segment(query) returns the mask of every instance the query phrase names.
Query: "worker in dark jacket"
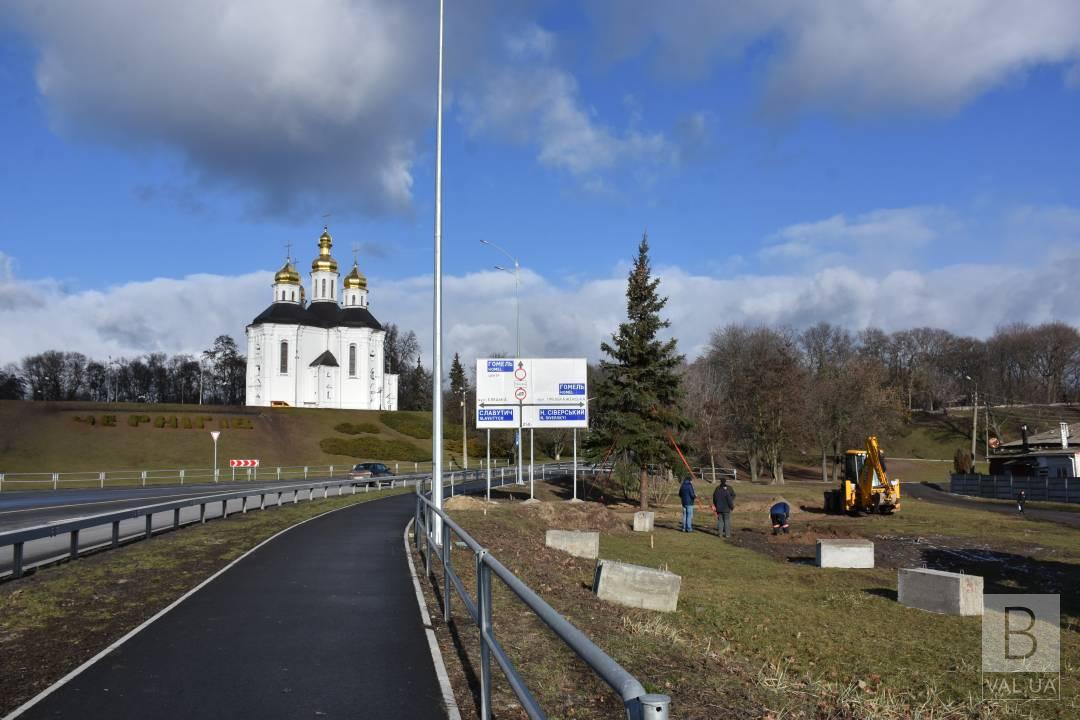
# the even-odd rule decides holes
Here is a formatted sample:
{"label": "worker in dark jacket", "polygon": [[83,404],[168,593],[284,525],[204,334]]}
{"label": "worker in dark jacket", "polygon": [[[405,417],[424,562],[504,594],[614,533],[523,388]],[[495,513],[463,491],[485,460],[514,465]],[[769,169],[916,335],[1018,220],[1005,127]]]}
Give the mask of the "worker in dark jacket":
{"label": "worker in dark jacket", "polygon": [[780,500],[772,505],[769,511],[773,530],[773,536],[778,535],[781,531],[786,534],[789,532],[789,524],[788,520],[790,513],[790,507],[786,501]]}
{"label": "worker in dark jacket", "polygon": [[712,508],[717,516],[717,522],[718,534],[725,538],[731,538],[731,530],[730,515],[735,506],[735,490],[727,485],[727,478],[722,478],[719,485],[714,491],[712,499]]}
{"label": "worker in dark jacket", "polygon": [[1016,501],[1019,513],[1024,515],[1024,509],[1026,502],[1026,494],[1024,490],[1020,490],[1016,496]]}
{"label": "worker in dark jacket", "polygon": [[690,476],[684,478],[679,491],[683,512],[681,532],[692,532],[693,528],[693,516],[694,506],[696,499],[696,493]]}

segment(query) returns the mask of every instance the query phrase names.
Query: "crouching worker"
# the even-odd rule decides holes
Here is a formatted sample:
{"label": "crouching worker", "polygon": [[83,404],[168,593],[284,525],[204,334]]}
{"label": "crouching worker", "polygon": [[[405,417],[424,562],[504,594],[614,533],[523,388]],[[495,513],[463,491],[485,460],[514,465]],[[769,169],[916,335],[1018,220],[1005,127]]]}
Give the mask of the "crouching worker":
{"label": "crouching worker", "polygon": [[781,531],[786,534],[789,532],[789,523],[790,507],[786,501],[781,500],[772,505],[769,511],[772,525],[772,535],[778,535]]}

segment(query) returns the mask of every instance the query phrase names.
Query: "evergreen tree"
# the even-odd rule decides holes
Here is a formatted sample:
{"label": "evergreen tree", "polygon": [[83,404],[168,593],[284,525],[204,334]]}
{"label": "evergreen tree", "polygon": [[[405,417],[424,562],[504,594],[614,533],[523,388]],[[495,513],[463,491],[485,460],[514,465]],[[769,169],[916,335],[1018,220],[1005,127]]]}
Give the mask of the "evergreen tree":
{"label": "evergreen tree", "polygon": [[660,281],[651,276],[647,233],[639,245],[637,257],[629,274],[627,290],[627,322],[621,323],[611,343],[603,342],[600,347],[609,358],[601,361],[601,378],[596,395],[595,426],[589,437],[588,447],[594,455],[612,454],[632,458],[640,471],[640,505],[643,510],[648,508],[648,465],[673,466],[676,458],[668,436],[690,426],[680,411],[681,379],[678,370],[684,358],[676,352],[677,340],[663,341],[657,337],[659,331],[670,326],[670,322],[659,317],[668,300],[657,293]]}
{"label": "evergreen tree", "polygon": [[467,395],[469,388],[465,370],[460,360],[459,353],[454,354],[449,374],[451,395],[455,400],[460,401]]}

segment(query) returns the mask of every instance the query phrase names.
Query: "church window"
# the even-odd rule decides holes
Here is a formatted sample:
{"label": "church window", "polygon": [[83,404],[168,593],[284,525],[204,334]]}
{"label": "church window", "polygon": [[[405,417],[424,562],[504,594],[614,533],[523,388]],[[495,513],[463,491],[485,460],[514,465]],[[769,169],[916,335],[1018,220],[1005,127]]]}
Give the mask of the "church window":
{"label": "church window", "polygon": [[284,374],[288,373],[288,341],[282,341],[280,345],[280,373]]}
{"label": "church window", "polygon": [[326,278],[322,279],[322,293],[321,293],[324,298],[327,294],[326,289]]}
{"label": "church window", "polygon": [[332,300],[334,296],[334,292],[336,285],[336,284],[334,284],[330,286],[330,296]]}
{"label": "church window", "polygon": [[356,361],[357,353],[355,344],[350,344],[349,349],[349,357],[348,364],[349,374],[352,378],[356,376]]}
{"label": "church window", "polygon": [[294,290],[292,291],[291,292],[291,300],[295,301],[296,297],[295,296],[295,290]]}

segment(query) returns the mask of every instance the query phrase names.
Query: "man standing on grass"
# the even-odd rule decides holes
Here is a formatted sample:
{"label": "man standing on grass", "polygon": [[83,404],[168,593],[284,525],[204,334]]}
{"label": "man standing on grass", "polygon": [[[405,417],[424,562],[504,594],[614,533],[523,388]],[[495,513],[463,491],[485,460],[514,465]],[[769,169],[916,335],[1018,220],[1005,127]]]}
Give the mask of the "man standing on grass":
{"label": "man standing on grass", "polygon": [[688,476],[684,478],[679,491],[679,495],[681,500],[683,513],[681,531],[686,532],[692,532],[693,512],[696,499],[696,493],[691,478]]}
{"label": "man standing on grass", "polygon": [[718,534],[725,538],[731,538],[731,528],[730,515],[735,506],[735,491],[727,485],[727,478],[722,478],[719,485],[714,491],[712,499],[712,509],[717,514]]}

